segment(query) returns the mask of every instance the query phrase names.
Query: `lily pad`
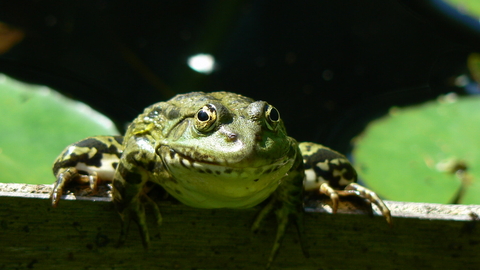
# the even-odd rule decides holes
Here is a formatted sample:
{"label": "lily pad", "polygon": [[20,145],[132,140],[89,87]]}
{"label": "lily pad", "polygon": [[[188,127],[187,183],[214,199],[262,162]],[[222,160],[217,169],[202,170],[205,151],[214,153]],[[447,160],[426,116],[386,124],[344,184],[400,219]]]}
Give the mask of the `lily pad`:
{"label": "lily pad", "polygon": [[480,2],[477,0],[445,0],[443,1],[449,4],[454,8],[458,10],[459,12],[470,15],[472,17],[478,19],[480,18]]}
{"label": "lily pad", "polygon": [[55,182],[51,169],[54,160],[63,150],[68,145],[89,136],[100,135],[114,135],[119,134],[112,121],[83,103],[66,98],[57,92],[47,87],[23,83],[0,73],[0,114],[2,118],[0,122],[0,182],[9,183],[49,184]]}
{"label": "lily pad", "polygon": [[403,108],[393,108],[388,115],[371,123],[357,140],[353,155],[360,178],[370,187],[386,199],[404,201],[442,203],[453,203],[476,204],[480,203],[480,138],[480,97],[476,96],[458,98],[452,94],[421,105]]}

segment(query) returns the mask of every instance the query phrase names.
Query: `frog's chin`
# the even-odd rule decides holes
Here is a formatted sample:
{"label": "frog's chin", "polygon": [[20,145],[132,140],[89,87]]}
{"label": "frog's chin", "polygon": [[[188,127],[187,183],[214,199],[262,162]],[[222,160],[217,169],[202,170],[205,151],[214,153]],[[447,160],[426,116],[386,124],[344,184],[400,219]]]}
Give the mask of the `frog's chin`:
{"label": "frog's chin", "polygon": [[196,162],[190,163],[186,160],[180,157],[171,159],[168,155],[164,161],[171,178],[163,182],[162,185],[170,194],[185,204],[193,207],[202,208],[249,208],[259,203],[264,200],[277,189],[282,179],[291,168],[293,160],[286,160],[258,167],[231,167],[215,164]]}

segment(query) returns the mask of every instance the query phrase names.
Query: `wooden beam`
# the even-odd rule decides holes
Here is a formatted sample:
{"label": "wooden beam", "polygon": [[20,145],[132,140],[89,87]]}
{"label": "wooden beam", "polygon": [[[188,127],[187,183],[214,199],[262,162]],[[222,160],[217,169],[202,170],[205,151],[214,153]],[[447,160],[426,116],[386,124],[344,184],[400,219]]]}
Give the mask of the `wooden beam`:
{"label": "wooden beam", "polygon": [[[47,198],[52,186],[46,185],[0,184],[0,269],[32,268],[37,269],[150,269],[264,269],[274,239],[276,227],[274,217],[266,223],[263,230],[256,234],[250,232],[249,227],[258,209],[235,210],[227,209],[196,209],[168,201],[158,202],[164,218],[163,226],[157,230],[153,223],[149,224],[153,243],[148,251],[143,249],[136,226],[132,224],[126,245],[118,248],[114,246],[120,230],[119,218],[109,198],[80,197],[68,196],[54,210]],[[339,214],[332,215],[329,205],[322,203],[315,207],[309,207],[305,217],[306,245],[311,257],[306,259],[300,249],[297,235],[293,227],[289,231],[272,269],[480,269],[480,205],[451,205],[397,202],[386,201],[393,214],[394,227],[389,227],[382,216],[359,215],[360,211],[343,204]]]}

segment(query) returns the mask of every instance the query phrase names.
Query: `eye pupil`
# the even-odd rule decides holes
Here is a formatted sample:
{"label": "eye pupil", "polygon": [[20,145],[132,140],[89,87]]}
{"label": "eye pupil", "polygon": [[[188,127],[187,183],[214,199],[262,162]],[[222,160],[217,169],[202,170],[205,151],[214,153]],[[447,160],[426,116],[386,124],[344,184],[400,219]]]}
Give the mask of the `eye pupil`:
{"label": "eye pupil", "polygon": [[280,120],[280,114],[278,110],[274,107],[270,105],[267,104],[265,107],[265,113],[264,118],[265,116],[265,122],[268,128],[273,131],[277,129],[277,125],[279,124]]}
{"label": "eye pupil", "polygon": [[202,110],[200,110],[197,115],[198,120],[203,121],[208,121],[209,119],[209,115],[206,111]]}
{"label": "eye pupil", "polygon": [[217,111],[216,107],[212,104],[207,104],[201,108],[195,115],[195,128],[200,132],[204,134],[214,130],[218,123],[217,120],[218,114],[217,116]]}
{"label": "eye pupil", "polygon": [[277,109],[272,107],[271,111],[270,109],[270,115],[269,113],[270,120],[275,122],[279,120],[280,118],[279,113]]}

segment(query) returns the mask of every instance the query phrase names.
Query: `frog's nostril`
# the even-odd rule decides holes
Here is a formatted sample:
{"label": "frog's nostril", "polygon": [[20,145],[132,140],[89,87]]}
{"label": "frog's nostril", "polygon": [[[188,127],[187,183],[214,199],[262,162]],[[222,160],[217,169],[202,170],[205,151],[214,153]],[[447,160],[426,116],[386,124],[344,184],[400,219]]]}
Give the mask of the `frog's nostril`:
{"label": "frog's nostril", "polygon": [[227,141],[232,142],[236,141],[238,139],[238,135],[235,133],[231,133],[231,132],[227,134]]}

